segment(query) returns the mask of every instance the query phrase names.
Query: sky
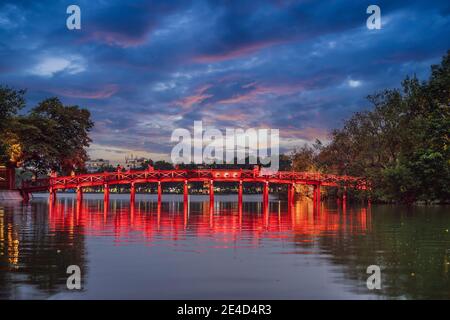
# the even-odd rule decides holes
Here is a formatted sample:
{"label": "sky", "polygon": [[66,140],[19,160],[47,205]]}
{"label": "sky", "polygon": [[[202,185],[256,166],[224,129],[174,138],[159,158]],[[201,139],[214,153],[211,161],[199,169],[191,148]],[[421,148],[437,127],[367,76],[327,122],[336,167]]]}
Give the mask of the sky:
{"label": "sky", "polygon": [[[103,0],[99,1],[18,1],[0,0],[0,85],[27,89],[28,109],[47,97],[58,96],[65,105],[77,105],[90,110],[95,126],[91,134],[93,141],[89,149],[90,158],[103,158],[118,162],[130,155],[150,157],[155,160],[168,159],[174,143],[169,140],[175,128],[192,129],[195,120],[225,132],[226,128],[264,128],[279,129],[281,151],[285,152],[316,139],[327,141],[331,129],[340,127],[352,113],[371,108],[366,96],[385,89],[398,87],[406,75],[415,75],[424,80],[428,77],[431,64],[437,64],[450,47],[450,0],[406,1],[296,1],[282,0],[136,1]],[[72,4],[79,5],[81,12],[81,30],[68,30],[66,8]],[[376,3],[381,9],[381,29],[368,30],[366,7]]]}

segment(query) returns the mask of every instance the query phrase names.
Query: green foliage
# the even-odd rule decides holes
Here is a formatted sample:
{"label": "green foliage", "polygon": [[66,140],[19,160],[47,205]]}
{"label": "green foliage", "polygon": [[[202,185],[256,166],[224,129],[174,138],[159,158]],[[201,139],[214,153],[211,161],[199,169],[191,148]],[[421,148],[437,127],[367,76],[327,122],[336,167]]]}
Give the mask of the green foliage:
{"label": "green foliage", "polygon": [[25,100],[24,98],[25,90],[15,90],[8,87],[0,86],[0,130],[4,129],[8,124],[7,120],[9,120],[17,114],[19,110],[25,106]]}
{"label": "green foliage", "polygon": [[383,187],[384,192],[378,195],[382,197],[382,200],[390,201],[401,200],[405,202],[409,202],[414,199],[415,189],[417,189],[417,182],[416,178],[411,170],[403,165],[399,164],[396,166],[387,168],[382,171],[382,176],[383,180],[379,186]]}
{"label": "green foliage", "polygon": [[25,100],[24,98],[25,90],[16,90],[8,87],[0,86],[0,164],[7,164],[10,160],[9,148],[11,143],[11,139],[16,138],[10,134],[10,130],[14,128],[15,122],[14,120],[17,114],[25,105]]}
{"label": "green foliage", "polygon": [[0,164],[6,164],[8,162],[9,158],[9,156],[7,154],[7,146],[3,139],[1,137],[0,140]]}
{"label": "green foliage", "polygon": [[173,164],[163,160],[159,160],[161,161],[155,161],[153,164],[154,168],[157,170],[170,170],[174,169],[174,168]]}
{"label": "green foliage", "polygon": [[46,174],[51,169],[67,175],[73,170],[82,170],[88,157],[85,148],[89,146],[91,140],[88,135],[93,126],[89,111],[85,109],[81,109],[77,106],[64,106],[58,98],[50,98],[41,102],[26,115],[17,115],[18,111],[24,107],[25,103],[23,90],[15,91],[11,89],[0,87],[0,113],[2,117],[0,132],[1,141],[0,146],[0,162],[10,160],[12,154],[16,163],[36,174]]}
{"label": "green foliage", "polygon": [[296,149],[292,152],[290,156],[292,165],[292,169],[295,171],[317,171],[317,167],[315,163],[316,152],[314,148],[305,144],[301,147]]}
{"label": "green foliage", "polygon": [[[29,148],[24,149],[34,148],[34,152],[30,152],[26,153],[23,160],[25,166],[37,168],[42,171],[48,168],[58,171],[64,174],[68,174],[73,170],[82,169],[85,162],[88,158],[85,148],[89,146],[91,140],[87,134],[93,126],[89,111],[85,109],[81,109],[77,106],[65,106],[56,98],[52,98],[43,101],[31,110],[30,114],[27,120],[32,125],[42,134],[51,140],[40,143],[32,140],[34,147],[28,143],[30,134],[26,133],[22,135],[22,139]],[[44,160],[47,164],[41,165]]]}

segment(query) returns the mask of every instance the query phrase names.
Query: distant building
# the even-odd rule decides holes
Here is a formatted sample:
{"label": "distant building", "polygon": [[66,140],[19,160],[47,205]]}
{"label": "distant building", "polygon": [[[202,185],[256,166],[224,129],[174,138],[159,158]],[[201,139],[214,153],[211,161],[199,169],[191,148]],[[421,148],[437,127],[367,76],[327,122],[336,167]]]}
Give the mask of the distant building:
{"label": "distant building", "polygon": [[146,166],[146,164],[150,160],[144,157],[133,157],[132,153],[130,156],[131,157],[125,157],[125,167],[131,169],[138,168]]}
{"label": "distant building", "polygon": [[99,159],[95,159],[97,160],[92,160],[86,161],[85,166],[86,166],[86,170],[91,173],[94,172],[96,172],[102,169],[110,166],[110,164],[109,160]]}

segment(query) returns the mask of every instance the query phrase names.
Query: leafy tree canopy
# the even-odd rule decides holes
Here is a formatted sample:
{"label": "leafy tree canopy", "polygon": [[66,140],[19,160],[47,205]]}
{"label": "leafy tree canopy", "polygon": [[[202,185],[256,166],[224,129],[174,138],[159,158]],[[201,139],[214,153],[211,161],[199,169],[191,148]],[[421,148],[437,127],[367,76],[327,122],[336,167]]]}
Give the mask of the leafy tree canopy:
{"label": "leafy tree canopy", "polygon": [[401,89],[388,89],[367,97],[373,106],[372,110],[355,113],[350,119],[346,120],[342,128],[334,130],[331,134],[331,142],[325,146],[320,143],[316,144],[315,150],[302,148],[294,157],[294,167],[299,163],[308,163],[308,167],[317,167],[320,171],[342,174],[346,174],[366,177],[370,180],[375,191],[374,195],[381,200],[390,201],[395,200],[409,203],[420,200],[448,202],[450,198],[450,154],[449,145],[450,139],[450,50],[440,64],[431,67],[431,75],[428,81],[421,82],[415,77],[407,77],[402,83]]}
{"label": "leafy tree canopy", "polygon": [[0,135],[2,143],[0,145],[0,162],[17,164],[35,173],[45,174],[50,170],[54,170],[63,174],[68,174],[73,170],[80,170],[84,168],[84,164],[88,157],[85,148],[89,146],[91,140],[88,135],[93,126],[89,111],[75,106],[64,106],[58,98],[50,98],[41,102],[24,115],[19,115],[18,111],[25,106],[24,90],[15,90],[0,86],[0,113],[2,117],[0,128]]}

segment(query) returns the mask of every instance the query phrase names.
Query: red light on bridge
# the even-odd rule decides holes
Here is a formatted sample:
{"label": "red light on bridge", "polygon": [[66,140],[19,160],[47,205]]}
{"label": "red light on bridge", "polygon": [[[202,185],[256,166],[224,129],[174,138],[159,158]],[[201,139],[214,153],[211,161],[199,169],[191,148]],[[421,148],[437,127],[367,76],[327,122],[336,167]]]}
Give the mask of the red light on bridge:
{"label": "red light on bridge", "polygon": [[215,172],[214,175],[215,178],[236,178],[240,177],[240,172],[236,171],[217,171],[219,172]]}

